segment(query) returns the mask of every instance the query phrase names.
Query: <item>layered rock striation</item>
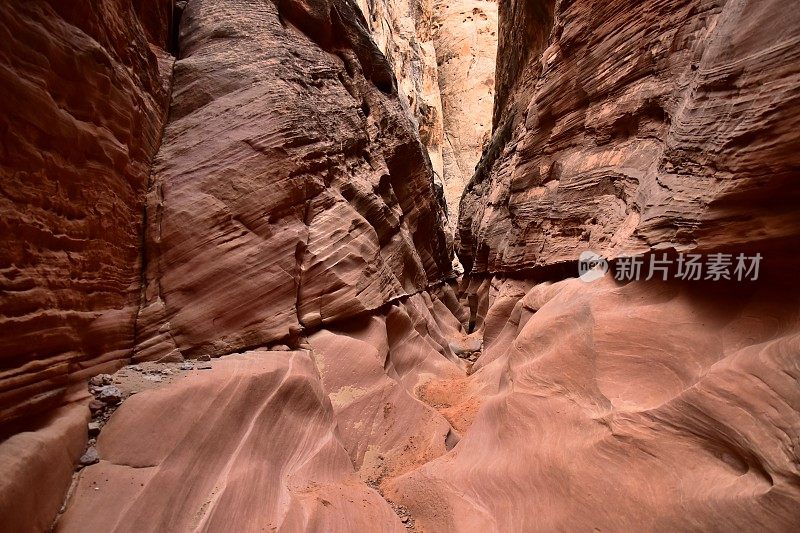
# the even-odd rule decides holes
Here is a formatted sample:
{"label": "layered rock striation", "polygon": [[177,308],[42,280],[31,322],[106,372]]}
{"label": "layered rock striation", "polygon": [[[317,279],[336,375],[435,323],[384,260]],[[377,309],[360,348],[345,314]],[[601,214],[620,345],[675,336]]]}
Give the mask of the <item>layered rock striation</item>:
{"label": "layered rock striation", "polygon": [[0,84],[3,96],[0,111],[0,377],[0,531],[46,531],[50,527],[72,478],[74,463],[85,447],[89,411],[80,400],[85,394],[85,380],[93,375],[116,369],[130,360],[134,344],[136,315],[139,308],[144,200],[152,159],[159,145],[168,104],[171,58],[167,52],[172,3],[151,1],[4,1],[0,7]]}
{"label": "layered rock striation", "polygon": [[[0,77],[8,88],[0,203],[9,235],[3,246],[1,421],[0,531],[260,530],[312,531],[793,530],[800,521],[800,392],[800,292],[788,274],[797,268],[797,142],[792,130],[800,116],[797,61],[800,18],[777,2],[500,1],[498,34],[492,35],[494,3],[335,0],[194,0],[177,4],[119,1],[95,4],[30,2],[0,6],[0,26],[6,33]],[[763,253],[763,270],[756,281],[579,280],[573,263],[585,248],[614,259],[629,253],[738,252]],[[468,272],[455,295],[445,204],[434,180],[437,119],[441,122],[442,172],[457,168],[462,179],[481,151],[482,158],[461,203],[457,250]],[[421,120],[435,76],[443,113],[429,124]],[[94,402],[78,390],[83,378],[128,364],[113,376],[97,376]],[[494,93],[493,136],[485,146],[489,99]],[[491,38],[498,38],[498,69],[491,84]],[[91,447],[73,478],[73,466],[88,439]]]}
{"label": "layered rock striation", "polygon": [[[462,199],[456,249],[469,275],[464,282],[476,328],[483,333],[483,352],[458,395],[450,394],[446,410],[468,427],[455,450],[393,481],[385,494],[408,508],[424,531],[678,530],[757,529],[789,532],[800,519],[797,442],[800,417],[798,342],[800,293],[788,273],[797,268],[797,145],[792,132],[800,115],[796,69],[800,19],[779,3],[683,2],[505,2],[500,2],[500,28],[493,139]],[[613,260],[631,254],[665,254],[674,261],[679,252],[763,254],[762,271],[756,281],[692,281],[649,279],[621,282],[608,275],[589,284],[576,278],[578,254],[587,249]],[[437,392],[447,385],[429,384]]]}
{"label": "layered rock striation", "polygon": [[97,445],[100,461],[82,470],[57,526],[58,531],[112,530],[117,531],[166,530],[198,530],[216,531],[270,529],[296,531],[405,531],[410,518],[381,496],[388,481],[448,452],[458,441],[458,433],[440,412],[419,400],[419,389],[432,379],[452,379],[463,375],[462,363],[451,354],[446,338],[458,333],[459,324],[437,297],[422,293],[387,307],[380,312],[321,329],[309,336],[307,346],[298,350],[252,350],[221,357],[169,384],[138,393],[125,401],[101,432]]}
{"label": "layered rock striation", "polygon": [[494,138],[463,198],[457,238],[458,254],[466,268],[475,272],[517,272],[559,262],[574,261],[581,250],[591,249],[608,258],[655,249],[700,250],[759,248],[780,249],[797,238],[798,223],[796,173],[800,162],[797,135],[800,101],[798,89],[798,15],[785,12],[783,3],[685,2],[677,4],[614,1],[597,6],[584,2],[501,2]]}
{"label": "layered rock striation", "polygon": [[800,349],[800,295],[796,289],[767,284],[741,289],[709,282],[701,286],[656,280],[620,285],[608,277],[590,284],[574,278],[552,283],[496,278],[491,285],[484,329],[483,353],[466,383],[433,381],[428,386],[463,433],[459,443],[451,452],[391,481],[385,495],[410,510],[419,531],[688,530],[758,529],[768,531],[792,531],[800,518],[800,491],[796,444],[800,425],[797,354]]}
{"label": "layered rock striation", "polygon": [[370,312],[443,281],[450,274],[450,260],[443,226],[444,208],[434,191],[430,163],[412,122],[402,110],[392,69],[371,39],[360,11],[348,2],[279,2],[254,5],[246,1],[191,1],[182,17],[180,58],[176,62],[171,110],[148,194],[143,297],[137,324],[136,360],[155,360],[167,356],[216,356],[278,342],[297,346],[302,335],[323,325]]}
{"label": "layered rock striation", "polygon": [[41,413],[59,404],[71,384],[118,365],[131,355],[139,296],[143,203],[152,158],[158,148],[168,100],[171,60],[166,51],[171,7],[161,2],[104,2],[101,6],[92,1],[56,2],[40,1],[4,2],[0,9],[0,27],[3,33],[0,78],[4,94],[0,124],[2,143],[0,174],[0,221],[3,237],[0,250],[0,425]]}
{"label": "layered rock striation", "polygon": [[421,139],[426,146],[434,169],[435,180],[445,199],[448,210],[447,228],[450,235],[457,225],[459,200],[490,135],[497,39],[497,3],[493,0],[463,0],[452,2],[425,0],[375,0],[358,2],[366,18],[374,39],[391,64],[398,80],[401,101],[417,122]]}
{"label": "layered rock striation", "polygon": [[[416,399],[417,387],[432,378],[463,375],[463,363],[453,354],[448,339],[459,332],[458,303],[446,280],[451,274],[451,253],[444,230],[444,203],[434,188],[432,168],[414,123],[402,105],[392,69],[371,38],[364,18],[350,2],[192,1],[173,13],[160,4],[53,7],[45,2],[5,8],[2,20],[21,41],[41,44],[40,66],[29,64],[11,46],[9,84],[21,92],[7,115],[31,122],[30,128],[6,126],[20,150],[8,158],[3,221],[18,240],[8,241],[6,279],[15,283],[3,296],[8,376],[2,409],[25,423],[25,431],[0,443],[0,465],[11,475],[0,484],[1,523],[19,532],[49,529],[69,484],[72,467],[86,441],[86,392],[65,396],[67,385],[130,362],[234,355],[176,389],[148,392],[125,401],[97,444],[100,463],[82,470],[56,527],[62,530],[239,526],[246,529],[267,519],[284,527],[366,528],[377,512],[387,530],[403,529],[395,510],[379,494],[381,482],[446,452],[459,438],[442,414]],[[273,507],[238,474],[252,469],[253,459],[297,471],[289,480],[278,480]],[[208,482],[189,494],[178,489],[186,463],[202,462],[211,448],[184,445],[200,432],[231,460],[198,469]],[[164,407],[195,404],[199,397],[220,408],[200,419]],[[75,76],[74,64],[57,65],[75,47],[84,77],[74,88],[50,78]],[[257,460],[248,447],[278,435],[287,440]],[[238,490],[247,490],[259,512],[242,514]],[[264,426],[264,415],[283,419],[287,427]],[[40,98],[43,107],[24,106],[24,98]],[[49,464],[48,490],[38,487]],[[54,195],[41,193],[50,178]],[[242,430],[218,439],[232,425]],[[173,502],[189,512],[175,516]],[[38,357],[53,348],[56,358]]]}

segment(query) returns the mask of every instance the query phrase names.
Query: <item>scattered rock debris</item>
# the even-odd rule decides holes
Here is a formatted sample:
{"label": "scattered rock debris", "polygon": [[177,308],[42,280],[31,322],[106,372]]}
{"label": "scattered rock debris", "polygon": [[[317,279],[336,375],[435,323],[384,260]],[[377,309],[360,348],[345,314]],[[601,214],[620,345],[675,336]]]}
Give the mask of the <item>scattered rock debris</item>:
{"label": "scattered rock debris", "polygon": [[482,338],[475,336],[468,336],[466,338],[451,342],[449,346],[453,353],[462,359],[472,363],[476,362],[478,358],[482,355]]}
{"label": "scattered rock debris", "polygon": [[79,460],[79,464],[82,466],[88,466],[99,462],[100,458],[97,449],[93,446],[89,446]]}
{"label": "scattered rock debris", "polygon": [[391,506],[400,519],[401,521],[408,530],[414,530],[414,521],[409,511],[405,506],[399,505],[389,502]]}
{"label": "scattered rock debris", "polygon": [[115,386],[111,385],[107,385],[100,387],[93,387],[89,390],[94,394],[96,399],[106,405],[111,405],[111,406],[119,404],[123,400],[123,395],[121,390]]}
{"label": "scattered rock debris", "polygon": [[209,356],[203,356],[196,362],[185,361],[167,362],[149,362],[129,365],[120,369],[114,374],[100,374],[91,378],[88,383],[88,389],[94,398],[88,404],[92,417],[87,427],[88,439],[86,451],[80,459],[76,469],[78,470],[98,462],[100,458],[99,452],[95,447],[101,431],[119,405],[128,397],[144,390],[157,388],[191,375],[191,371],[210,369],[214,366]]}
{"label": "scattered rock debris", "polygon": [[88,424],[88,434],[90,438],[96,438],[99,434],[101,427],[102,427],[100,423],[95,421],[93,421]]}
{"label": "scattered rock debris", "polygon": [[470,362],[474,363],[479,358],[482,353],[479,349],[478,351],[468,352],[463,352],[457,355],[461,358]]}
{"label": "scattered rock debris", "polygon": [[386,498],[380,485],[380,480],[370,479],[365,482],[366,484],[380,494],[383,499],[388,503],[397,515],[407,530],[412,531],[416,531],[414,525],[414,520],[408,508],[402,505],[397,504]]}

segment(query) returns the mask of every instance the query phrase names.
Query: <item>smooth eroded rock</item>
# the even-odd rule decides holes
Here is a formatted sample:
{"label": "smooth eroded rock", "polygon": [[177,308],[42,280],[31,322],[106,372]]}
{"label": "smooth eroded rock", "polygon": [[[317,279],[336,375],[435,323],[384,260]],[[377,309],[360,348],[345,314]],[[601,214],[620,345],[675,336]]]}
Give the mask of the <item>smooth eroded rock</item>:
{"label": "smooth eroded rock", "polygon": [[422,290],[450,272],[450,260],[442,224],[443,207],[434,193],[431,168],[414,126],[401,107],[391,69],[371,39],[359,10],[342,0],[311,5],[297,0],[251,4],[229,0],[214,2],[189,2],[181,23],[181,58],[176,62],[171,117],[158,155],[147,207],[146,285],[138,322],[137,359],[155,360],[177,348],[188,358],[198,354],[220,355],[282,340],[295,343],[304,330],[377,309],[388,302]]}
{"label": "smooth eroded rock", "polygon": [[84,405],[70,405],[56,410],[35,428],[15,434],[0,442],[0,499],[0,529],[11,532],[48,531],[64,501],[64,497],[72,479],[75,463],[85,450],[89,412]]}
{"label": "smooth eroded rock", "polygon": [[403,531],[403,526],[389,505],[374,491],[358,480],[348,455],[337,438],[336,423],[328,396],[323,392],[312,357],[303,351],[287,352],[253,351],[216,360],[213,370],[194,374],[162,388],[142,392],[126,400],[104,428],[96,445],[103,460],[82,470],[72,500],[58,524],[57,531],[143,531],[199,529],[213,531],[283,530],[358,531]]}
{"label": "smooth eroded rock", "polygon": [[[800,436],[800,369],[796,355],[800,349],[799,292],[765,284],[735,293],[727,287],[658,282],[619,284],[607,277],[590,285],[576,279],[534,285],[520,296],[519,285],[511,279],[498,293],[487,316],[486,331],[497,331],[463,389],[465,393],[448,409],[450,417],[468,424],[457,446],[449,453],[387,484],[386,496],[408,508],[418,526],[426,531],[681,530],[791,530],[800,519],[798,454],[794,444]],[[443,389],[429,387],[428,396],[454,397],[457,383],[448,382]],[[511,296],[516,293],[517,304],[508,312]]]}

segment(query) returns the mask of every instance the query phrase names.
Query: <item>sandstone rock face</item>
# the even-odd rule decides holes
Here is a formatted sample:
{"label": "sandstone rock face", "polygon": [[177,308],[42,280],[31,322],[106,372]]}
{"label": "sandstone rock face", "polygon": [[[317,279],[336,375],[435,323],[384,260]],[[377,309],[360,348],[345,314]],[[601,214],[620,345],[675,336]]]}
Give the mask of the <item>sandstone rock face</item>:
{"label": "sandstone rock face", "polygon": [[[797,60],[800,19],[777,2],[504,2],[500,2],[500,30],[493,140],[463,198],[457,240],[459,257],[471,275],[462,284],[471,308],[471,323],[483,336],[482,352],[467,379],[429,383],[423,396],[437,397],[462,437],[453,451],[389,483],[385,496],[407,507],[424,531],[683,530],[761,529],[788,532],[800,521],[800,458],[794,444],[800,436],[800,368],[797,361],[800,293],[789,273],[797,268],[798,221],[797,140],[791,133],[800,117]],[[607,276],[591,284],[575,279],[578,254],[588,248],[610,258],[653,251],[757,251],[764,254],[767,270],[756,283],[659,281],[620,283]]]}
{"label": "sandstone rock face", "polygon": [[450,211],[450,230],[455,231],[458,219],[460,198],[479,161],[484,145],[488,144],[491,132],[491,121],[495,80],[495,66],[497,51],[497,2],[493,0],[464,0],[455,2],[436,0],[434,8],[436,14],[433,38],[437,56],[439,83],[441,94],[444,138],[442,151],[444,164],[443,177],[445,193]]}
{"label": "sandstone rock face", "polygon": [[7,532],[33,532],[48,531],[64,500],[64,496],[72,479],[74,462],[83,452],[86,440],[86,427],[90,412],[85,406],[71,405],[54,410],[43,424],[33,430],[17,433],[0,442],[0,468],[3,474],[0,484],[0,530]]}
{"label": "sandstone rock face", "polygon": [[[444,211],[428,153],[436,149],[420,120],[435,74],[439,84],[444,165],[466,172],[481,147],[489,96],[493,3],[378,0],[356,3],[349,0],[192,0],[184,7],[177,41],[167,2],[14,2],[0,9],[5,36],[0,77],[9,88],[3,135],[2,223],[11,237],[3,245],[1,421],[24,419],[26,432],[0,431],[0,530],[21,531],[479,531],[792,531],[800,521],[800,290],[789,273],[797,271],[797,192],[798,48],[800,17],[774,0],[759,2],[501,1],[493,136],[461,205],[459,251],[469,272],[454,289]],[[577,280],[571,263],[585,247],[607,255],[667,249],[758,251],[766,255],[762,277],[751,283]],[[68,384],[120,365],[141,362],[91,380],[92,399]],[[68,491],[73,464],[85,455]]]}
{"label": "sandstone rock face", "polygon": [[497,97],[493,141],[463,199],[458,238],[458,253],[465,267],[475,272],[512,272],[575,259],[581,250],[592,249],[607,257],[662,248],[705,250],[758,246],[762,249],[797,239],[799,189],[796,178],[800,157],[797,130],[800,121],[799,58],[800,15],[782,2],[606,2],[601,6],[586,2],[535,2],[508,1],[501,3]]}
{"label": "sandstone rock face", "polygon": [[362,480],[373,486],[381,487],[387,481],[446,453],[458,440],[457,433],[439,412],[419,400],[417,391],[433,378],[452,379],[463,375],[463,365],[450,349],[446,339],[458,330],[458,324],[448,312],[438,307],[428,294],[418,294],[402,305],[394,306],[386,314],[349,322],[344,328],[318,331],[309,340],[323,385],[330,398],[343,444]]}
{"label": "sandstone rock face", "polygon": [[[451,260],[443,227],[444,207],[434,190],[432,170],[414,125],[402,106],[391,69],[370,38],[364,19],[349,2],[194,2],[183,13],[168,126],[160,136],[174,65],[162,48],[170,39],[170,18],[163,3],[51,6],[43,2],[4,8],[2,22],[26,44],[41,42],[44,49],[39,66],[21,61],[24,48],[9,46],[9,87],[18,88],[7,115],[32,125],[27,129],[9,126],[8,165],[4,165],[4,222],[20,239],[7,243],[8,300],[3,301],[7,367],[3,413],[17,418],[65,401],[86,402],[85,394],[61,398],[69,381],[114,369],[136,343],[135,358],[171,361],[244,351],[250,346],[281,342],[317,349],[295,362],[296,352],[250,352],[254,365],[235,363],[184,389],[132,396],[104,429],[95,454],[59,527],[66,529],[146,527],[235,524],[228,514],[234,510],[245,529],[267,517],[290,528],[364,530],[376,520],[386,530],[403,529],[395,511],[363,482],[379,487],[386,475],[398,475],[447,451],[458,439],[445,417],[416,399],[416,388],[431,378],[463,375],[463,363],[450,351],[449,336],[460,329],[457,300],[443,280],[450,274]],[[153,454],[151,432],[177,420],[166,406],[201,397],[221,407],[216,415],[242,430],[220,444],[235,457],[259,436],[231,419],[231,412],[285,416],[283,392],[299,415],[277,431],[290,442],[307,442],[307,450],[278,445],[305,486],[279,481],[273,506],[264,508],[263,493],[249,503],[260,510],[241,514],[243,500],[210,504],[204,484],[184,502],[199,512],[174,518],[174,509],[166,506],[142,523],[126,521],[124,497],[143,485],[142,502],[171,493],[181,501],[180,481],[172,474],[148,476],[147,466],[129,462],[131,439]],[[12,476],[0,483],[0,521],[19,530],[45,530],[52,521],[86,436],[86,407],[74,407],[3,443],[0,458]],[[383,420],[353,428],[340,443],[329,392],[344,422],[367,409]],[[59,67],[60,54],[74,47],[88,60],[78,86],[58,82],[75,75],[74,64]],[[178,417],[177,430],[206,435],[214,420]],[[206,470],[212,493],[234,463],[214,464]],[[196,454],[163,462],[167,473],[204,459],[206,448]],[[74,181],[56,181],[48,198],[45,173],[65,171]],[[254,390],[275,389],[278,400],[252,404]],[[36,488],[45,464],[53,464],[47,492]],[[335,370],[348,366],[361,372],[343,385]],[[56,355],[28,363],[31,347]],[[365,400],[348,399],[351,389],[368,391]],[[236,468],[254,472],[247,452]],[[365,362],[367,345],[374,349],[375,365]],[[97,495],[100,477],[114,485]],[[23,105],[25,98],[42,100],[40,108]],[[28,514],[7,521],[15,506]],[[320,496],[298,503],[319,485]],[[214,400],[229,395],[242,405]],[[23,187],[34,175],[44,182]],[[300,386],[282,385],[282,375]],[[32,448],[19,454],[19,442]],[[161,449],[182,443],[165,441]]]}
{"label": "sandstone rock face", "polygon": [[411,120],[403,113],[391,68],[370,38],[365,22],[356,8],[345,1],[318,3],[290,1],[254,5],[244,1],[191,1],[182,17],[180,58],[176,63],[170,120],[155,164],[154,179],[148,192],[145,286],[138,322],[137,359],[155,360],[179,350],[184,356],[219,355],[279,341],[296,345],[301,334],[327,324],[376,310],[388,302],[419,292],[450,274],[450,262],[443,226],[443,208],[433,190],[431,166]]}
{"label": "sandstone rock face", "polygon": [[[329,401],[321,388],[312,357],[306,352],[271,352],[255,351],[217,361],[212,371],[199,370],[174,386],[141,393],[126,401],[101,434],[98,444],[101,462],[83,470],[71,504],[59,522],[57,531],[174,531],[339,530],[354,530],[403,531],[402,523],[378,493],[358,481],[347,453],[337,439]],[[174,406],[178,411],[164,409],[164,405]]]}
{"label": "sandstone rock face", "polygon": [[398,82],[398,93],[403,104],[418,123],[419,136],[427,149],[437,180],[441,185],[444,174],[443,165],[443,125],[442,102],[436,52],[433,39],[436,11],[430,0],[358,0],[358,5],[367,21],[373,39],[392,67]]}
{"label": "sandstone rock face", "polygon": [[382,52],[387,56],[398,79],[401,99],[418,123],[420,136],[428,150],[438,184],[442,186],[448,209],[448,231],[453,233],[458,219],[458,207],[462,192],[472,174],[490,134],[497,38],[497,3],[493,0],[464,0],[453,2],[425,0],[360,0],[359,5],[367,19],[374,38]]}
{"label": "sandstone rock face", "polygon": [[458,434],[443,415],[421,401],[418,392],[433,379],[446,380],[464,376],[463,363],[451,353],[446,340],[461,327],[439,299],[422,292],[371,316],[359,317],[337,327],[321,329],[309,337],[307,349],[291,351],[253,350],[212,360],[209,370],[195,370],[158,388],[142,391],[127,399],[102,430],[97,445],[100,462],[82,470],[55,531],[132,531],[153,530],[254,531],[262,528],[289,531],[405,531],[398,510],[380,496],[388,482],[444,454],[458,442]]}
{"label": "sandstone rock face", "polygon": [[701,287],[656,281],[620,285],[608,277],[590,284],[575,279],[537,284],[511,279],[494,280],[485,326],[484,353],[467,382],[430,382],[428,391],[437,391],[449,417],[460,420],[461,441],[450,453],[390,482],[385,496],[407,507],[420,531],[580,531],[793,530],[800,519],[800,474],[796,444],[800,434],[800,367],[796,356],[800,347],[800,292],[762,283],[745,292],[710,283]]}
{"label": "sandstone rock face", "polygon": [[131,354],[139,295],[142,206],[152,156],[158,147],[167,100],[171,62],[164,50],[170,8],[164,2],[138,1],[135,8],[123,0],[98,3],[89,0],[69,2],[32,0],[3,2],[0,8],[0,28],[3,34],[0,59],[2,149],[0,153],[0,227],[3,235],[0,254],[0,426],[58,405],[69,385],[111,367],[118,367]]}

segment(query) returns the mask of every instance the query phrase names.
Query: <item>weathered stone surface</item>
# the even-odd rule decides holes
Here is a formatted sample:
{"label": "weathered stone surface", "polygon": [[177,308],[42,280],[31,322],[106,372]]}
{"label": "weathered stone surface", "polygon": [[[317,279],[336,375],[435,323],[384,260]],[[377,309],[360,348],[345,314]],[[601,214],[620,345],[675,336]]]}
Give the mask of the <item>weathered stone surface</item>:
{"label": "weathered stone surface", "polygon": [[499,281],[486,321],[486,331],[501,332],[493,334],[461,397],[455,382],[428,388],[452,399],[449,418],[465,420],[460,442],[451,452],[387,484],[386,496],[407,508],[423,531],[684,530],[791,530],[800,518],[796,439],[800,438],[800,369],[796,355],[800,349],[800,293],[762,283],[743,293],[709,283],[700,288],[678,283],[651,282],[620,285],[607,277],[590,285],[576,279],[536,285],[526,291],[516,280]]}
{"label": "weathered stone surface", "polygon": [[[97,443],[100,463],[81,470],[76,489],[57,525],[57,531],[114,530],[253,529],[253,524],[290,530],[359,531],[394,531],[400,523],[412,523],[406,511],[378,496],[388,482],[448,452],[460,438],[446,417],[422,401],[421,393],[432,380],[456,380],[464,376],[464,364],[449,349],[447,339],[458,338],[460,325],[437,298],[423,292],[386,307],[373,316],[357,317],[311,334],[304,350],[284,351],[255,350],[215,359],[210,371],[193,371],[128,397],[103,428]],[[113,378],[125,390],[138,386],[139,374],[121,370]],[[142,363],[149,373],[157,363]]]}
{"label": "weathered stone surface", "polygon": [[427,149],[437,181],[441,185],[444,175],[442,154],[443,144],[443,127],[442,104],[436,52],[433,39],[436,13],[431,0],[357,0],[358,5],[367,21],[373,39],[392,67],[398,82],[398,95],[412,117],[416,120],[421,140]]}
{"label": "weathered stone surface", "polygon": [[423,295],[417,295],[404,304],[392,307],[387,314],[350,322],[344,329],[317,331],[309,340],[324,388],[331,400],[342,442],[362,480],[379,486],[387,479],[394,478],[443,454],[452,446],[454,430],[443,416],[417,398],[417,390],[432,378],[446,379],[464,375],[461,365],[450,351],[416,329],[442,332],[427,306]]}
{"label": "weathered stone surface", "polygon": [[475,169],[484,147],[490,140],[497,48],[497,2],[493,0],[436,0],[434,4],[435,22],[433,32],[433,40],[437,57],[439,86],[441,95],[444,139],[442,144],[443,164],[443,182],[449,209],[449,228],[451,232],[456,230],[461,196]]}
{"label": "weathered stone surface", "polygon": [[213,370],[195,373],[167,387],[140,393],[126,400],[104,428],[97,445],[102,461],[81,471],[72,501],[59,521],[57,531],[184,531],[188,530],[231,531],[283,530],[298,531],[403,531],[402,523],[379,494],[359,481],[348,456],[337,437],[330,403],[323,391],[311,356],[305,351],[283,352],[254,351],[216,361]]}
{"label": "weathered stone surface", "polygon": [[[799,462],[795,442],[800,436],[800,369],[795,355],[800,347],[800,293],[788,273],[796,270],[798,234],[798,140],[792,133],[800,119],[798,55],[800,16],[777,2],[527,2],[502,1],[493,138],[463,199],[457,246],[460,258],[471,275],[462,283],[471,311],[470,322],[483,336],[483,352],[466,381],[431,381],[424,395],[437,401],[463,438],[451,452],[387,484],[384,495],[409,509],[417,527],[427,531],[678,530],[791,530],[800,519]],[[751,283],[615,282],[608,276],[589,285],[576,279],[539,283],[578,275],[570,265],[587,248],[611,258],[655,249],[757,251],[767,257],[760,281]]]}
{"label": "weathered stone surface", "polygon": [[11,532],[33,532],[48,531],[64,499],[65,494],[70,485],[75,463],[84,451],[89,413],[85,406],[73,405],[52,411],[49,417],[35,428],[11,436],[0,441],[0,472],[0,530]]}
{"label": "weathered stone surface", "polygon": [[800,165],[800,141],[796,134],[800,121],[800,46],[800,14],[779,1],[753,2],[696,1],[668,3],[654,1],[562,2],[526,2],[509,0],[500,4],[498,87],[493,141],[463,199],[457,250],[464,265],[476,272],[512,272],[576,259],[581,250],[592,249],[608,257],[666,247],[680,250],[786,246],[797,241],[800,219],[797,171]]}
{"label": "weathered stone surface", "polygon": [[359,0],[359,6],[366,17],[376,43],[388,59],[397,77],[401,99],[417,122],[421,138],[428,150],[436,178],[437,186],[441,186],[448,208],[448,233],[452,234],[457,224],[459,203],[464,188],[472,174],[491,131],[491,121],[497,36],[497,3],[493,0],[461,0],[448,2],[428,0]]}
{"label": "weathered stone surface", "polygon": [[403,113],[390,67],[371,40],[363,18],[355,7],[341,0],[314,4],[297,1],[256,4],[232,0],[213,2],[200,0],[189,3],[181,22],[181,57],[176,63],[171,116],[156,162],[155,178],[148,194],[145,293],[139,317],[137,359],[156,360],[177,348],[184,356],[219,355],[283,339],[295,342],[303,330],[380,308],[386,302],[420,291],[450,273],[450,264],[442,222],[442,208],[433,190],[431,168],[411,120]]}
{"label": "weathered stone surface", "polygon": [[[0,80],[3,96],[0,106],[0,232],[3,236],[0,245],[0,424],[57,406],[69,384],[115,366],[131,353],[139,294],[139,254],[142,226],[142,206],[150,162],[158,144],[168,95],[169,59],[160,47],[164,42],[146,40],[152,27],[170,23],[162,14],[154,21],[141,11],[163,11],[163,2],[137,2],[137,9],[122,0],[98,4],[90,0],[60,1],[29,0],[3,2],[0,6]],[[153,31],[161,39],[163,31]]]}
{"label": "weathered stone surface", "polygon": [[[41,532],[51,524],[90,431],[89,449],[56,531],[447,531],[792,530],[800,520],[800,391],[800,293],[787,272],[796,272],[796,144],[798,15],[767,2],[502,2],[493,139],[463,204],[460,251],[471,271],[454,294],[444,220],[428,157],[409,112],[420,115],[433,75],[429,42],[437,49],[439,90],[451,100],[460,147],[451,154],[461,169],[482,143],[466,116],[487,103],[491,3],[388,0],[365,2],[366,21],[350,0],[190,0],[183,16],[169,120],[149,183],[145,183],[158,135],[151,137],[164,78],[140,46],[162,47],[170,37],[166,3],[29,4],[0,11],[12,44],[44,36],[97,63],[23,62],[20,50],[0,57],[13,66],[14,83],[57,97],[46,66],[93,97],[85,105],[74,94],[42,104],[48,124],[75,126],[50,144],[39,141],[42,124],[30,107],[9,108],[31,127],[1,129],[4,137],[38,143],[14,164],[39,158],[55,176],[70,165],[81,180],[69,196],[101,205],[97,262],[117,302],[84,278],[89,269],[60,270],[61,253],[34,264],[73,289],[40,297],[26,286],[4,293],[3,306],[34,301],[25,313],[84,309],[83,296],[116,312],[90,327],[78,320],[11,339],[28,350],[51,347],[50,335],[81,334],[62,356],[26,363],[15,351],[4,364],[0,408],[17,415],[46,407],[37,394],[65,388],[69,379],[111,370],[135,342],[137,365],[93,379],[93,424],[82,406],[27,421],[33,429],[0,442],[0,529]],[[791,250],[769,258],[762,280],[748,284],[561,280],[584,245],[608,255],[661,248]],[[152,122],[135,121],[112,89],[104,100],[95,87],[121,88]],[[143,189],[147,186],[145,243],[130,241],[137,234]],[[35,183],[29,195],[48,205],[69,183],[52,192]],[[133,185],[92,195],[120,172]],[[30,223],[55,235],[72,235],[44,217]],[[37,244],[42,233],[22,233],[24,245]],[[57,203],[70,221],[87,219]],[[31,375],[39,390],[19,387]],[[78,252],[64,246],[67,263]]]}

